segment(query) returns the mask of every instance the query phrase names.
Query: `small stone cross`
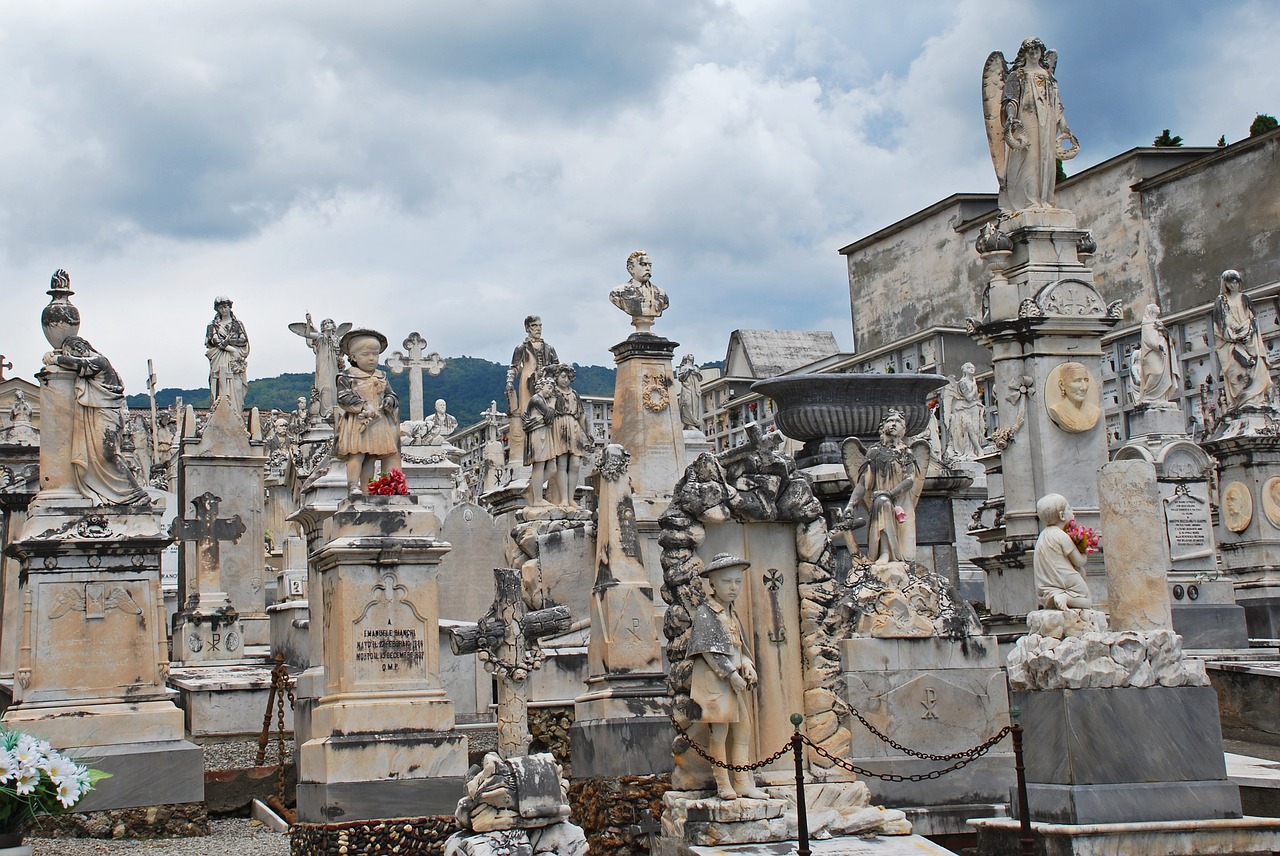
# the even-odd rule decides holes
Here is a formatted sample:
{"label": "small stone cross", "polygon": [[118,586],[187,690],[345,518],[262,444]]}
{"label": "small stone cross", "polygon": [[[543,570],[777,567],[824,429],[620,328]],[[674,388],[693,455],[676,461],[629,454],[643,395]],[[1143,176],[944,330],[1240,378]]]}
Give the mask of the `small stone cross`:
{"label": "small stone cross", "polygon": [[5,360],[5,355],[0,354],[0,381],[5,380],[4,373],[4,369],[13,369],[13,363]]}
{"label": "small stone cross", "polygon": [[[237,542],[247,529],[239,515],[229,518],[217,518],[217,511],[221,498],[207,491],[190,501],[195,509],[195,517],[188,519],[178,519],[173,522],[170,532],[175,539],[196,542],[197,558],[197,588],[188,594],[187,610],[200,612],[200,607],[216,609],[225,606],[226,595],[221,594],[220,561],[219,541]],[[203,603],[203,599],[217,592],[221,598],[210,597],[210,600],[222,600],[216,603]]]}
{"label": "small stone cross", "polygon": [[661,823],[652,814],[648,808],[644,806],[639,813],[639,823],[629,826],[626,831],[634,838],[644,834],[647,840],[649,854],[657,854],[655,837],[661,830]]}
{"label": "small stone cross", "polygon": [[439,375],[446,363],[437,351],[424,356],[423,352],[428,343],[416,330],[403,341],[403,346],[408,352],[407,356],[400,351],[394,351],[386,361],[387,367],[395,374],[402,374],[407,369],[409,373],[410,405],[410,420],[417,422],[424,420],[423,383],[422,371],[426,370],[433,376]]}
{"label": "small stone cross", "polygon": [[545,656],[538,643],[539,638],[566,632],[573,622],[567,607],[556,606],[534,611],[527,610],[521,591],[521,575],[519,569],[497,568],[495,572],[495,601],[474,629],[450,630],[450,646],[455,655],[476,653],[486,670],[496,675],[498,698],[498,753],[503,759],[527,755],[531,738],[527,722],[528,695],[525,685],[529,672],[540,668]]}

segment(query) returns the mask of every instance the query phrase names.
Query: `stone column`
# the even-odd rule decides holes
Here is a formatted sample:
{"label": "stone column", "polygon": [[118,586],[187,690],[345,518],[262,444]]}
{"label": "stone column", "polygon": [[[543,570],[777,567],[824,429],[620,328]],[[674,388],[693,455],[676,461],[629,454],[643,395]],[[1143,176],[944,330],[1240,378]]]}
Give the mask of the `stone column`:
{"label": "stone column", "polygon": [[[1013,250],[987,253],[994,272],[983,293],[983,317],[970,320],[970,335],[993,351],[993,393],[998,405],[998,428],[992,439],[1001,450],[998,466],[991,467],[988,506],[996,510],[984,531],[971,532],[983,543],[984,554],[973,561],[987,572],[987,599],[995,627],[1007,622],[1016,627],[1036,605],[1030,552],[1040,531],[1035,508],[1038,498],[1050,492],[1066,495],[1080,524],[1097,529],[1099,517],[1096,473],[1107,458],[1105,424],[1101,409],[1101,337],[1119,321],[1119,307],[1108,307],[1094,286],[1091,270],[1078,259],[1078,242],[1087,236],[1069,210],[1022,211],[1006,222]],[[1058,384],[1065,363],[1080,365],[1090,378],[1085,404],[1072,416],[1061,417],[1064,395]],[[1106,599],[1100,556],[1086,569],[1097,603]]]}
{"label": "stone column", "polygon": [[434,537],[434,516],[417,506],[412,497],[365,497],[342,503],[325,526],[325,544],[311,557],[320,583],[309,594],[318,611],[312,635],[324,635],[324,692],[310,713],[310,737],[299,746],[298,816],[305,823],[446,814],[453,810],[467,767],[466,739],[454,731],[454,707],[442,687],[439,662],[437,565],[450,546]]}

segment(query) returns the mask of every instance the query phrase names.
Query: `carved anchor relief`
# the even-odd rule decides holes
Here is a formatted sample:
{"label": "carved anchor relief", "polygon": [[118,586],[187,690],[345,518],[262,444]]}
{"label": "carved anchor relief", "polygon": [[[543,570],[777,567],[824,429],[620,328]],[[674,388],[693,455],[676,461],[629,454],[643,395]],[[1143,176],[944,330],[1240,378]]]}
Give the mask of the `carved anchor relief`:
{"label": "carved anchor relief", "polygon": [[763,575],[764,586],[768,589],[771,603],[772,620],[774,629],[768,632],[768,640],[777,644],[783,644],[786,640],[785,629],[782,624],[781,611],[778,592],[782,585],[783,577],[779,570],[771,568]]}

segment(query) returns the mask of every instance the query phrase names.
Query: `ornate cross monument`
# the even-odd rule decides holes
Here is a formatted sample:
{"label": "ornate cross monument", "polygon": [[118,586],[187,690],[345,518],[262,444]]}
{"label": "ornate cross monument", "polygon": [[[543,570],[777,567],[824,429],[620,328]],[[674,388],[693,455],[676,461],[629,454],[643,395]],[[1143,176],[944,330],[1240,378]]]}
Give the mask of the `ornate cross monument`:
{"label": "ornate cross monument", "polygon": [[521,593],[521,575],[518,569],[498,568],[494,570],[496,600],[474,629],[451,630],[450,646],[455,655],[476,653],[487,671],[496,675],[498,691],[498,753],[505,758],[528,755],[530,740],[527,722],[527,692],[524,687],[530,671],[539,669],[545,657],[538,643],[539,638],[566,632],[572,623],[567,607],[556,606],[530,612],[526,607]]}
{"label": "ornate cross monument", "polygon": [[439,375],[446,363],[437,351],[424,356],[424,351],[429,343],[415,330],[402,343],[408,354],[396,350],[387,358],[386,365],[395,374],[402,374],[407,370],[409,374],[410,404],[410,421],[421,422],[424,418],[423,381],[424,369],[433,376]]}
{"label": "ornate cross monument", "polygon": [[247,528],[239,515],[227,518],[218,518],[218,508],[221,498],[208,490],[190,501],[195,510],[194,517],[174,520],[170,532],[176,540],[195,542],[195,580],[188,579],[187,601],[175,620],[175,634],[174,659],[182,661],[201,661],[231,659],[241,656],[243,638],[238,615],[227,594],[222,588],[220,541],[238,542]]}

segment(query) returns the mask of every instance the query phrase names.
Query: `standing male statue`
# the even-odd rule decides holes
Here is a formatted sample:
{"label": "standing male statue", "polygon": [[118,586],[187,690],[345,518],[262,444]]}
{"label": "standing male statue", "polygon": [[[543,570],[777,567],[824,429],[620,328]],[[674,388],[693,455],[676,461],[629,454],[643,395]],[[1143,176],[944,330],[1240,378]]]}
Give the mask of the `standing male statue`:
{"label": "standing male statue", "polygon": [[614,288],[610,293],[610,301],[617,307],[631,316],[633,326],[638,333],[649,333],[654,322],[669,305],[668,297],[662,289],[651,283],[652,264],[646,252],[636,251],[627,258],[627,269],[631,277],[630,281]]}
{"label": "standing male statue", "polygon": [[506,377],[505,391],[507,397],[510,422],[508,433],[511,462],[519,460],[526,466],[533,464],[526,451],[525,436],[522,419],[534,394],[537,382],[547,368],[559,362],[555,349],[542,338],[542,319],[538,316],[530,315],[523,321],[527,335],[524,341],[516,347]]}

